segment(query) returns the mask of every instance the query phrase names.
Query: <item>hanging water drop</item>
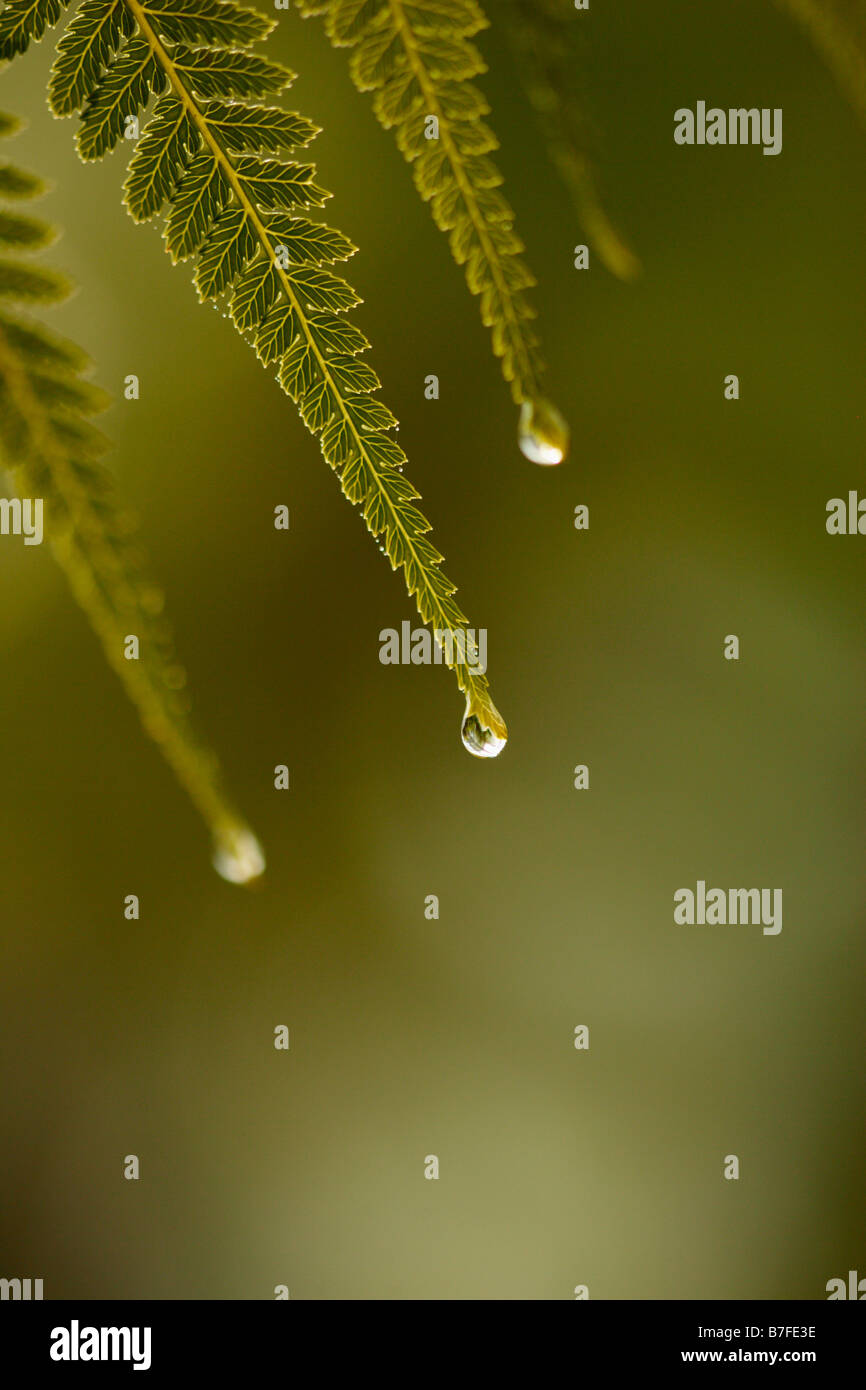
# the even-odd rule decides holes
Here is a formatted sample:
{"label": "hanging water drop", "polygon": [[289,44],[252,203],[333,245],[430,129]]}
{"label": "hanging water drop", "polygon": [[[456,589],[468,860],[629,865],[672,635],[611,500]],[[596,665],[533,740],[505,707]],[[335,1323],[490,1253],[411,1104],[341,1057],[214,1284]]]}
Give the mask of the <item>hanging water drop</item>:
{"label": "hanging water drop", "polygon": [[554,405],[544,398],[524,401],[521,407],[518,436],[520,449],[530,461],[543,465],[555,465],[562,462],[568,450],[569,428],[564,418]]}
{"label": "hanging water drop", "polygon": [[265,869],[265,858],[259,842],[250,830],[239,825],[224,830],[215,838],[212,864],[219,875],[228,882],[239,884],[247,884],[260,877]]}
{"label": "hanging water drop", "polygon": [[468,700],[461,730],[461,737],[464,747],[475,756],[485,758],[496,758],[505,746],[507,741],[507,729],[498,714],[489,720],[496,725],[492,729],[476,712]]}

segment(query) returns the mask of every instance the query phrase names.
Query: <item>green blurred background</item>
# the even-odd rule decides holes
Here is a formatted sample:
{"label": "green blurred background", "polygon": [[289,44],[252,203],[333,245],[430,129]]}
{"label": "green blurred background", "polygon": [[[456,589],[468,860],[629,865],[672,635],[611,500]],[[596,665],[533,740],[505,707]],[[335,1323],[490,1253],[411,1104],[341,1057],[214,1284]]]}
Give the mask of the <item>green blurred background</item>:
{"label": "green blurred background", "polygon": [[[415,613],[287,400],[227,323],[197,304],[187,268],[173,269],[154,228],[137,228],[120,205],[123,151],[92,167],[77,164],[73,129],[45,109],[50,37],[3,75],[2,106],[30,119],[13,156],[57,185],[40,207],[66,234],[51,256],[81,287],[52,321],[88,348],[117,403],[106,418],[122,492],[140,514],[153,572],[163,584],[198,716],[269,856],[259,892],[230,887],[212,873],[204,830],[138,723],[45,547],[0,544],[2,680],[2,1275],[44,1278],[46,1298],[271,1298],[278,1283],[302,1299],[568,1299],[582,1282],[594,1298],[824,1298],[826,1280],[866,1266],[863,1217],[864,620],[863,539],[826,536],[825,501],[866,484],[863,462],[865,134],[802,34],[766,0],[597,4],[583,17],[605,202],[645,263],[636,286],[573,268],[572,247],[584,238],[542,147],[495,17],[483,49],[507,189],[534,268],[551,393],[573,424],[573,455],[562,469],[537,469],[516,452],[514,411],[473,304],[403,162],[316,22],[281,12],[273,50],[301,75],[287,101],[325,127],[314,151],[332,199],[325,216],[362,247],[349,271],[415,480],[471,622],[488,628],[490,682],[512,737],[498,762],[471,759],[458,740],[462,703],[443,669],[381,666],[378,633]],[[678,148],[672,112],[699,101],[784,108],[784,150]],[[784,888],[784,929],[674,927],[673,892],[696,882]],[[724,634],[740,635],[740,663],[722,660]],[[741,401],[723,401],[723,376],[740,374]],[[291,532],[273,531],[275,504],[291,506]],[[273,766],[290,765],[291,791],[273,790]],[[590,791],[572,789],[574,764],[590,765]],[[141,921],[123,920],[125,894],[140,895]],[[125,375],[141,377],[140,401],[121,399]],[[722,1180],[725,1154],[740,1156],[740,1181]],[[572,1048],[576,1024],[590,1025],[590,1052]],[[140,1156],[141,1181],[122,1179],[127,1153]],[[272,1048],[278,1023],[291,1027],[290,1053]],[[426,374],[440,375],[441,400],[424,400]],[[591,508],[588,534],[571,524],[579,502]],[[424,898],[440,895],[440,921],[424,920]],[[429,1153],[440,1158],[440,1181],[422,1176]]]}

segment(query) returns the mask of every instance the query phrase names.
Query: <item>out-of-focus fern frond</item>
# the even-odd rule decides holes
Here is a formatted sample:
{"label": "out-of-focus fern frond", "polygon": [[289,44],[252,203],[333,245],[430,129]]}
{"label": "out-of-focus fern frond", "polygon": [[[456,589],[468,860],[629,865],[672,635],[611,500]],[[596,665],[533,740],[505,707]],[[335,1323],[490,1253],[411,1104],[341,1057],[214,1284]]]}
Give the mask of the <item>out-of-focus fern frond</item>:
{"label": "out-of-focus fern frond", "polygon": [[[98,461],[108,442],[89,420],[108,403],[108,398],[82,375],[89,365],[86,356],[72,344],[50,333],[28,310],[65,299],[68,283],[57,273],[25,259],[23,253],[40,248],[53,239],[53,230],[40,220],[3,209],[0,218],[0,450],[20,496],[32,506],[39,504],[51,546],[76,596],[149,732],[201,813],[213,834],[216,866],[224,876],[238,882],[258,877],[265,865],[257,841],[226,799],[214,755],[198,738],[189,720],[184,671],[177,663],[167,627],[161,616],[162,596],[144,576],[129,518],[117,503],[111,477]],[[3,166],[7,178],[0,178],[0,198],[35,198],[43,187],[32,175]],[[0,114],[0,135],[12,134],[18,123],[10,116]],[[129,638],[137,638],[138,658],[127,659]]]}
{"label": "out-of-focus fern frond", "polygon": [[776,0],[782,9],[793,16],[804,28],[836,77],[840,85],[862,120],[866,121],[866,3],[862,0]]}
{"label": "out-of-focus fern frond", "polygon": [[580,85],[580,72],[584,62],[581,19],[570,0],[500,0],[496,14],[501,16],[516,59],[519,75],[534,111],[551,160],[570,193],[581,225],[590,245],[610,272],[626,282],[635,279],[640,272],[640,262],[612,223],[601,202],[591,150],[594,142],[585,98]]}

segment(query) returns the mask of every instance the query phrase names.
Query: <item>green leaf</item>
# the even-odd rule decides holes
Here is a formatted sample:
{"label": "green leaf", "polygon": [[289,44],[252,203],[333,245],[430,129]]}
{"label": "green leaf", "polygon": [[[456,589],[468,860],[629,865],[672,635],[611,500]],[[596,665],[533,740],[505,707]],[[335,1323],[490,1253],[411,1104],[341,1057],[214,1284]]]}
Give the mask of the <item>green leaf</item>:
{"label": "green leaf", "polygon": [[285,247],[289,262],[317,264],[347,260],[356,253],[357,248],[345,235],[321,223],[314,222],[302,217],[287,218],[280,216],[267,218],[266,225],[272,245]]}
{"label": "green leaf", "polygon": [[139,221],[148,220],[162,208],[172,192],[181,170],[188,160],[190,148],[199,142],[190,124],[187,111],[173,95],[166,95],[160,99],[150,122],[138,141],[128,168],[124,189],[125,201],[133,217]]}
{"label": "green leaf", "polygon": [[300,208],[305,210],[312,206],[322,206],[330,195],[314,183],[315,166],[310,164],[304,165],[272,159],[263,159],[253,156],[240,156],[234,162],[235,171],[244,184],[249,198],[263,208],[272,209]]}
{"label": "green leaf", "polygon": [[284,391],[299,403],[310,389],[318,373],[312,346],[307,338],[299,334],[282,360],[279,373],[279,381]]}
{"label": "green leaf", "polygon": [[281,301],[269,314],[261,325],[255,339],[255,346],[258,356],[265,365],[283,359],[298,333],[297,320],[292,306]]}
{"label": "green leaf", "polygon": [[311,387],[303,394],[298,403],[305,425],[313,434],[320,434],[338,408],[337,399],[331,382],[316,371]]}
{"label": "green leaf", "polygon": [[31,41],[37,41],[42,38],[47,28],[56,24],[62,15],[66,0],[9,0],[0,15],[0,59],[9,59],[27,50]]}
{"label": "green leaf", "polygon": [[302,266],[292,270],[291,276],[293,287],[301,297],[304,307],[309,310],[327,310],[334,313],[340,312],[356,306],[361,302],[360,298],[345,280],[324,269]]}
{"label": "green leaf", "polygon": [[346,318],[324,313],[311,313],[308,320],[312,334],[324,356],[329,357],[334,354],[347,354],[354,355],[368,350],[370,344],[364,334],[350,321]]}
{"label": "green leaf", "polygon": [[[535,314],[525,295],[536,281],[521,259],[523,247],[513,231],[514,212],[499,191],[503,177],[489,156],[499,146],[493,131],[480,119],[490,108],[472,80],[485,71],[485,62],[471,38],[488,24],[476,0],[332,0],[328,5],[301,0],[301,13],[322,15],[331,42],[351,50],[349,69],[358,90],[373,92],[374,113],[385,128],[393,129],[399,149],[413,167],[414,183],[441,230],[448,233],[453,255],[464,268],[470,293],[479,296],[482,321],[491,329],[492,346],[515,401],[536,411],[543,402],[539,385],[542,366],[536,333],[528,326]],[[562,421],[564,451],[566,428]]]}
{"label": "green leaf", "polygon": [[112,65],[105,73],[82,115],[78,136],[79,153],[84,160],[100,158],[123,137],[130,117],[136,117],[148,101],[151,91],[159,91],[165,84],[165,76],[160,70],[146,40],[135,34],[128,42]]}
{"label": "green leaf", "polygon": [[294,74],[283,66],[242,51],[187,47],[179,44],[172,56],[172,62],[177,73],[192,93],[202,97],[250,96],[259,98],[268,93],[279,93],[294,80]]}
{"label": "green leaf", "polygon": [[69,287],[67,281],[54,271],[2,258],[0,262],[0,295],[3,299],[41,303],[50,303],[67,298]]}
{"label": "green leaf", "polygon": [[331,377],[344,395],[370,393],[380,389],[381,383],[376,373],[363,361],[353,356],[336,356],[328,359],[328,370]]}
{"label": "green leaf", "polygon": [[76,345],[52,334],[40,324],[35,322],[26,323],[7,314],[0,314],[0,328],[18,358],[29,366],[82,372],[89,367],[89,358]]}
{"label": "green leaf", "polygon": [[214,221],[228,200],[230,189],[223,171],[210,150],[205,149],[196,156],[185,173],[176,191],[165,231],[167,247],[175,262],[189,257],[202,246]]}
{"label": "green leaf", "polygon": [[263,38],[276,26],[276,20],[230,0],[150,0],[146,7],[148,16],[159,35],[172,43],[183,41],[191,43],[203,42],[214,46],[231,44],[246,45]]}
{"label": "green leaf", "polygon": [[123,0],[85,0],[59,41],[49,81],[49,103],[55,115],[65,115],[81,108],[90,94],[94,91],[104,70],[125,38],[134,32],[134,20]]}
{"label": "green leaf", "polygon": [[0,196],[7,198],[32,198],[40,196],[44,192],[45,186],[42,180],[5,162],[0,162]]}
{"label": "green leaf", "polygon": [[[345,403],[347,415],[360,433],[379,433],[395,428],[397,424],[396,418],[384,403],[376,399],[364,395],[347,398]],[[365,445],[370,443],[366,440]]]}
{"label": "green leaf", "polygon": [[202,300],[217,296],[227,287],[258,250],[259,245],[248,217],[242,208],[232,205],[222,214],[213,227],[200,256],[195,275],[195,282]]}
{"label": "green leaf", "polygon": [[39,249],[49,244],[54,238],[53,229],[41,222],[0,211],[0,245],[30,249]]}
{"label": "green leaf", "polygon": [[213,102],[203,102],[201,108],[206,121],[225,149],[233,153],[248,151],[274,150],[305,147],[320,133],[319,128],[306,118],[296,113],[285,112],[279,107],[249,106],[236,102]]}
{"label": "green leaf", "polygon": [[[424,620],[444,627],[462,620],[451,583],[440,574],[440,553],[419,541],[430,525],[407,501],[418,493],[400,471],[407,457],[392,435],[397,419],[377,397],[379,376],[359,358],[370,346],[364,334],[342,316],[362,302],[349,283],[326,267],[352,257],[356,248],[346,236],[306,215],[331,197],[316,181],[314,165],[283,158],[282,151],[307,147],[319,130],[310,120],[268,102],[295,79],[288,69],[249,50],[273,25],[273,19],[229,0],[85,0],[60,43],[50,82],[52,108],[61,115],[83,107],[77,136],[82,158],[98,158],[132,130],[136,138],[124,186],[125,203],[135,220],[144,221],[163,213],[165,245],[174,262],[197,257],[192,278],[202,301],[224,296],[234,323],[297,405],[306,427],[319,438],[324,456],[382,544],[393,568],[400,568]],[[53,401],[52,427],[68,452],[92,458],[105,446],[100,434],[74,414],[69,394],[42,384]],[[467,702],[467,716],[506,736],[490,696],[486,677],[455,656],[450,662]],[[461,147],[479,185],[478,196],[493,194],[498,177],[483,162],[489,143],[467,135]],[[438,0],[426,8],[409,7],[422,27],[426,51],[437,52]],[[27,281],[15,266],[9,289],[37,297],[53,293],[52,282],[36,273]],[[401,48],[390,41],[369,68],[378,80]],[[22,175],[7,169],[5,185],[22,196],[36,191]],[[436,61],[454,69],[452,48],[445,42]],[[357,7],[353,20],[373,23],[373,6]],[[324,6],[307,5],[306,12],[324,12]],[[13,411],[10,429],[22,429]]]}
{"label": "green leaf", "polygon": [[261,324],[278,295],[279,283],[273,261],[264,255],[260,255],[241,274],[235,283],[231,306],[231,316],[239,330],[245,331]]}
{"label": "green leaf", "polygon": [[92,414],[105,410],[110,403],[110,397],[99,388],[81,378],[64,373],[60,374],[31,370],[29,374],[29,382],[32,389],[39,398],[42,405],[51,409],[61,407],[80,414]]}
{"label": "green leaf", "polygon": [[[334,416],[325,428],[322,437],[322,451],[333,468],[339,470],[360,457],[358,442],[349,420],[343,413]],[[352,500],[360,501],[363,496],[363,489],[360,496]]]}

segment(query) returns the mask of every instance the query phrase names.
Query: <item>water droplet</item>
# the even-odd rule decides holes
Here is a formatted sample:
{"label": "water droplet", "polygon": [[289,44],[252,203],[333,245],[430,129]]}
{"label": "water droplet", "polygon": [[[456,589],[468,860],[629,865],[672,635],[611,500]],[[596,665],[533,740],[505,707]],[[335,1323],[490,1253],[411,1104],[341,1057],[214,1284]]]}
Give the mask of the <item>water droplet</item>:
{"label": "water droplet", "polygon": [[262,876],[265,868],[265,859],[261,846],[252,832],[244,827],[230,827],[219,834],[214,841],[213,865],[219,875],[229,883],[246,884]]}
{"label": "water droplet", "polygon": [[554,405],[543,398],[524,401],[521,407],[518,436],[520,449],[530,461],[543,465],[555,465],[561,463],[567,453],[569,440],[569,428],[564,418]]}
{"label": "water droplet", "polygon": [[486,758],[496,758],[505,746],[507,741],[507,729],[501,718],[492,706],[486,711],[488,722],[481,718],[468,701],[461,730],[461,736],[464,747],[474,756]]}

